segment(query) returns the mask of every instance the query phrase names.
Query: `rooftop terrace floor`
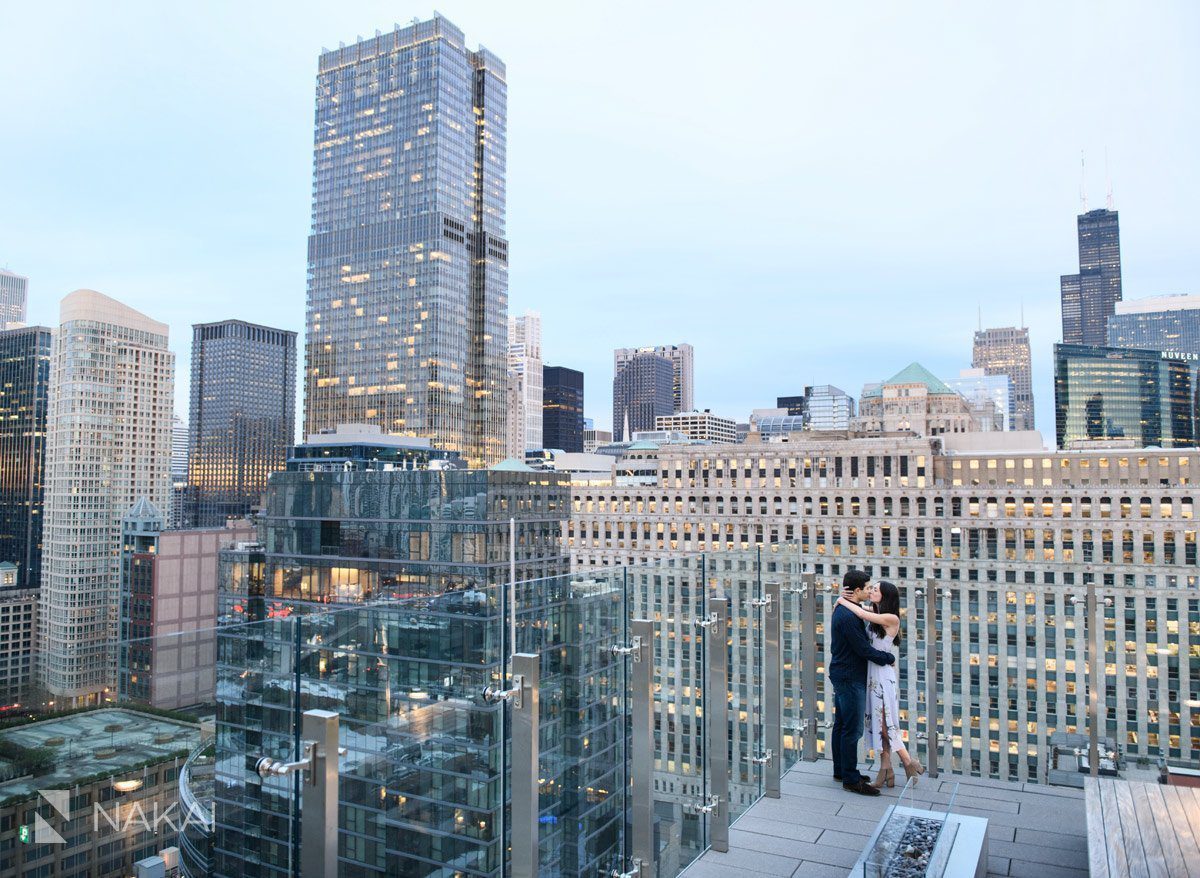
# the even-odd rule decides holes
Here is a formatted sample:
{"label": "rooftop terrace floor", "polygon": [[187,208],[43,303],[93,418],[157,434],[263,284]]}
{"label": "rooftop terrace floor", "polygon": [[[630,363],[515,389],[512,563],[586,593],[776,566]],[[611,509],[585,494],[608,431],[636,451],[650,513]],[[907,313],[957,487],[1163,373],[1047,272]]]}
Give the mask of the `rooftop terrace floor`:
{"label": "rooftop terrace floor", "polygon": [[[761,875],[801,878],[846,878],[889,805],[897,804],[902,783],[873,798],[846,792],[832,778],[831,762],[823,759],[813,763],[800,762],[783,779],[780,799],[759,799],[730,829],[729,853],[707,852],[684,872],[682,878],[718,878],[744,872],[751,878]],[[1081,790],[1027,783],[1009,783],[942,773],[937,779],[922,777],[916,786],[914,806],[936,809],[947,805],[955,784],[959,785],[952,811],[988,818],[988,876],[1024,876],[1028,878],[1088,878],[1088,857],[1085,801]]]}

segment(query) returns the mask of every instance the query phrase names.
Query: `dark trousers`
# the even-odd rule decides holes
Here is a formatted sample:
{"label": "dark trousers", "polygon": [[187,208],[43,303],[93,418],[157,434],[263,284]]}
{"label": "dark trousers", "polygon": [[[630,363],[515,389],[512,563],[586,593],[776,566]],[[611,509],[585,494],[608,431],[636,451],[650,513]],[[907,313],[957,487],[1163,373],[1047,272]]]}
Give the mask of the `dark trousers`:
{"label": "dark trousers", "polygon": [[831,747],[835,778],[841,779],[844,784],[853,785],[865,778],[857,770],[858,743],[863,734],[866,697],[866,680],[860,681],[833,681],[834,693],[834,719],[831,735]]}

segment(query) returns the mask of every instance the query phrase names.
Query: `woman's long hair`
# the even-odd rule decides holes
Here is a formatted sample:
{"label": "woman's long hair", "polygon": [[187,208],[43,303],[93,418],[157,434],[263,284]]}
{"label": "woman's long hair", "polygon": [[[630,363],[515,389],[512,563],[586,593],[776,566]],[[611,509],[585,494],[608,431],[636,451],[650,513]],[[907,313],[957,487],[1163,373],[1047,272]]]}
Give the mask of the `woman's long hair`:
{"label": "woman's long hair", "polygon": [[[874,607],[874,611],[879,614],[892,614],[900,618],[900,599],[897,587],[889,581],[880,581],[878,585],[882,596],[879,601]],[[887,634],[883,626],[876,623],[871,623],[870,627],[877,637],[882,638]],[[898,630],[893,642],[898,645],[901,640],[901,631]]]}

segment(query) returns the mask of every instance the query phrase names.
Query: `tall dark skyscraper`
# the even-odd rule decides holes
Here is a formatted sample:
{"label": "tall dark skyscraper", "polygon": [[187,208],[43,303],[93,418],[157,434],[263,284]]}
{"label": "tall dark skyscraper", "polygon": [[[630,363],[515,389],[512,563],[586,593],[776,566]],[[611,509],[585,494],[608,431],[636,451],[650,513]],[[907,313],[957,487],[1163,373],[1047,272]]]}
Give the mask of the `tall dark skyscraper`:
{"label": "tall dark skyscraper", "polygon": [[0,331],[0,560],[18,564],[24,588],[38,588],[41,573],[43,508],[47,410],[52,332],[46,327],[29,327]]}
{"label": "tall dark skyscraper", "polygon": [[1140,448],[1154,446],[1164,448],[1191,447],[1195,445],[1195,396],[1190,363],[1178,356],[1157,351],[1059,344],[1054,346],[1055,374],[1056,436],[1058,447],[1066,449],[1072,442],[1084,440],[1130,439]]}
{"label": "tall dark skyscraper", "polygon": [[1012,430],[1033,430],[1035,422],[1032,383],[1031,352],[1028,329],[1024,327],[998,327],[978,330],[973,337],[972,368],[983,369],[988,376],[1005,375],[1011,379],[1012,391],[1009,401],[1008,422]]}
{"label": "tall dark skyscraper", "polygon": [[185,526],[204,528],[222,526],[229,517],[242,517],[259,504],[270,473],[284,468],[293,439],[296,360],[296,333],[234,320],[193,326],[188,462],[188,484],[184,515]]}
{"label": "tall dark skyscraper", "polygon": [[471,466],[491,465],[504,457],[507,414],[506,343],[508,245],[505,236],[506,92],[505,65],[487,50],[468,51],[463,33],[441,16],[321,54],[316,94],[312,231],[309,241],[306,348],[305,429],[309,434],[344,423],[371,423],[390,433],[431,439],[437,447],[461,452]]}
{"label": "tall dark skyscraper", "polygon": [[1114,313],[1116,303],[1122,300],[1122,284],[1118,212],[1106,209],[1097,209],[1078,216],[1079,273],[1071,275],[1063,275],[1060,280],[1063,339],[1064,344],[1105,345],[1107,341],[1107,318]]}
{"label": "tall dark skyscraper", "polygon": [[613,385],[613,436],[616,442],[629,441],[628,433],[655,430],[657,416],[674,414],[674,369],[671,360],[653,353],[636,353],[617,368]]}
{"label": "tall dark skyscraper", "polygon": [[584,407],[584,376],[582,372],[564,367],[545,366],[543,372],[543,447],[578,453],[583,451]]}

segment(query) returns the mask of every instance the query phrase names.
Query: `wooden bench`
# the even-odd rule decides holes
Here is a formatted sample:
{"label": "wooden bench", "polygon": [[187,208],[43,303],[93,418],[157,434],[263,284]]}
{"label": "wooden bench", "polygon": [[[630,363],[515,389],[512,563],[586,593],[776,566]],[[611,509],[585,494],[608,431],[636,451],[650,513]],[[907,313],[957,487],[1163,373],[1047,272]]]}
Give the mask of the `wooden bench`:
{"label": "wooden bench", "polygon": [[1089,870],[1091,878],[1172,878],[1182,876],[1200,878],[1200,789],[1129,781],[1112,778],[1087,778],[1085,783]]}

